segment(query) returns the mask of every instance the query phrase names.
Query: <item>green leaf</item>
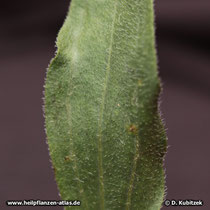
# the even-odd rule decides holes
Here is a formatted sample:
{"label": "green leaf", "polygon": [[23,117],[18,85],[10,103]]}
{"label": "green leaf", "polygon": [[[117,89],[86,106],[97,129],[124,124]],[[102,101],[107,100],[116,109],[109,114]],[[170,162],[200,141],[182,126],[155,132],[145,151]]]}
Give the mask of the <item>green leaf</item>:
{"label": "green leaf", "polygon": [[67,209],[102,210],[160,210],[164,195],[164,181],[163,158],[166,151],[166,135],[159,115],[158,102],[160,86],[157,70],[154,36],[153,0],[72,0],[70,11],[58,36],[57,45],[58,50],[48,69],[45,87],[45,107],[46,129],[49,148],[56,179],[61,196],[63,200],[81,200],[81,207],[67,207]]}

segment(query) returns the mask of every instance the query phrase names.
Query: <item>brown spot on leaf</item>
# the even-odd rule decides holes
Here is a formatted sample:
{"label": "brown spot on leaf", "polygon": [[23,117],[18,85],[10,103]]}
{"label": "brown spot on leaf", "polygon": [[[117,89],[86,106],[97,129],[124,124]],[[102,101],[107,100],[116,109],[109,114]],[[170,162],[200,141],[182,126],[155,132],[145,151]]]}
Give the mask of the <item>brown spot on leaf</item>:
{"label": "brown spot on leaf", "polygon": [[142,86],[142,80],[140,78],[138,81],[138,86]]}
{"label": "brown spot on leaf", "polygon": [[65,156],[64,160],[66,161],[64,162],[69,162],[70,161],[70,157],[69,156]]}
{"label": "brown spot on leaf", "polygon": [[133,124],[132,123],[129,127],[129,132],[135,134],[137,134],[138,130],[137,126]]}

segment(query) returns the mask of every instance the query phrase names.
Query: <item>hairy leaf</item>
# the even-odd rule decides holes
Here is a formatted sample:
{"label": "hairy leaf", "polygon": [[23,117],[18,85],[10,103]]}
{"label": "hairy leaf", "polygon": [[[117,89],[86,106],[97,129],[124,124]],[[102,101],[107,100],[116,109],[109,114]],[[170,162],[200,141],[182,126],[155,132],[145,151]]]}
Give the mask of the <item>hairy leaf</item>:
{"label": "hairy leaf", "polygon": [[56,179],[62,199],[67,200],[81,200],[81,207],[70,207],[66,209],[103,210],[159,210],[164,196],[164,181],[163,158],[166,151],[166,141],[165,132],[158,111],[158,100],[160,89],[160,83],[157,71],[155,46],[154,41],[154,27],[153,0],[72,0],[70,11],[57,39],[57,54],[51,63],[47,73],[47,78],[45,86],[45,109],[47,138]]}

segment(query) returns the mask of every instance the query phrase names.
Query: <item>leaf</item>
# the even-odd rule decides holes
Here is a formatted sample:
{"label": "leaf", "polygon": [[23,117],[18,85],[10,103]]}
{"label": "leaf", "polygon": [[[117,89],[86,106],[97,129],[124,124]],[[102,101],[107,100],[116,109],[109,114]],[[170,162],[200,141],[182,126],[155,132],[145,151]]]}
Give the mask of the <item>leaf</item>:
{"label": "leaf", "polygon": [[158,210],[161,206],[164,194],[164,181],[163,158],[166,151],[166,135],[158,112],[158,100],[160,89],[160,83],[157,71],[154,37],[154,29],[153,0],[72,0],[70,11],[57,39],[57,53],[48,70],[45,88],[45,106],[46,130],[50,153],[57,183],[63,200],[81,200],[81,207],[67,207],[67,209],[102,210]]}

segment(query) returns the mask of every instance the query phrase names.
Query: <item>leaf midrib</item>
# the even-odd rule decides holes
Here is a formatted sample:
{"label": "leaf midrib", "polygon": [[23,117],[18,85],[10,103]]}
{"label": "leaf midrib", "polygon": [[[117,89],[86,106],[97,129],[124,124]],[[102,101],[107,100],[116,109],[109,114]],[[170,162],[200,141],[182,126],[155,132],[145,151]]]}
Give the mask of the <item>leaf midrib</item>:
{"label": "leaf midrib", "polygon": [[99,132],[98,134],[99,138],[98,139],[98,160],[99,176],[100,190],[101,206],[101,210],[103,210],[105,209],[104,202],[104,185],[103,170],[102,151],[102,126],[104,113],[105,101],[107,93],[107,90],[110,72],[111,69],[110,68],[112,53],[113,43],[113,39],[115,28],[116,16],[117,10],[118,0],[116,0],[115,6],[114,9],[114,15],[112,23],[111,33],[109,50],[108,59],[106,70],[106,75],[105,79],[103,92],[102,99],[101,107],[100,111],[99,124],[98,128]]}

